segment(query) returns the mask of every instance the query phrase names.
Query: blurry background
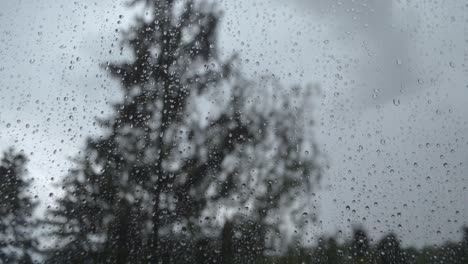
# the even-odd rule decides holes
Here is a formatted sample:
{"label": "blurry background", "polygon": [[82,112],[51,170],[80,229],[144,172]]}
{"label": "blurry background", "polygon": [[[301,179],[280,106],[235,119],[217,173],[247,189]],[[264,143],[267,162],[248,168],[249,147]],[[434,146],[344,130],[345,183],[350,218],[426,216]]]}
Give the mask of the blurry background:
{"label": "blurry background", "polygon": [[[239,51],[245,73],[254,77],[275,74],[285,86],[315,84],[321,87],[314,114],[317,121],[315,136],[330,162],[320,189],[314,198],[319,204],[319,223],[311,233],[318,237],[322,233],[334,234],[340,230],[348,235],[353,224],[363,224],[373,237],[379,238],[386,232],[395,231],[406,245],[419,245],[461,239],[461,226],[468,224],[468,193],[467,189],[468,143],[467,13],[468,5],[463,0],[445,1],[328,1],[324,0],[266,1],[219,1],[219,7],[224,13],[220,30],[220,49],[226,56]],[[59,184],[70,165],[69,158],[79,152],[86,137],[100,132],[91,116],[106,116],[110,103],[120,98],[116,82],[107,78],[99,64],[115,60],[120,50],[118,29],[125,28],[134,16],[121,1],[41,1],[2,1],[0,7],[0,149],[12,145],[25,150],[30,159],[28,168],[35,181],[34,190],[44,208],[60,193],[52,185]]]}

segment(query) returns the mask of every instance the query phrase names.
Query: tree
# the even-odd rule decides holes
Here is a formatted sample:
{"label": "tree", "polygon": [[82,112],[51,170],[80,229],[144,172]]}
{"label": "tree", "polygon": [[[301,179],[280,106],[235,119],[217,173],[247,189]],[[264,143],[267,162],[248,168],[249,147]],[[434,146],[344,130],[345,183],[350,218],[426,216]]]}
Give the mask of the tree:
{"label": "tree", "polygon": [[377,248],[379,259],[379,263],[385,264],[408,263],[408,261],[400,245],[400,243],[395,234],[390,233],[383,238],[378,244]]}
{"label": "tree", "polygon": [[234,262],[235,256],[233,242],[235,234],[234,235],[233,225],[232,223],[229,219],[224,225],[222,230],[222,234],[221,235],[223,239],[222,242],[221,253],[222,259],[222,263],[229,264],[235,263]]}
{"label": "tree", "polygon": [[26,157],[21,154],[17,154],[12,148],[4,153],[0,163],[0,177],[1,181],[0,188],[0,259],[6,263],[32,263],[33,256],[36,251],[37,242],[32,233],[32,228],[35,223],[31,220],[33,211],[37,205],[28,194],[28,188],[32,182],[25,177],[26,170],[25,166],[26,162]]}
{"label": "tree", "polygon": [[460,258],[461,261],[465,261],[468,262],[468,226],[464,226],[463,229],[463,238],[460,244],[461,249],[459,258]]}
{"label": "tree", "polygon": [[[213,217],[225,211],[248,208],[241,212],[226,214],[223,218],[234,219],[248,219],[253,223],[251,237],[258,240],[254,250],[256,256],[264,253],[268,241],[273,246],[272,234],[277,233],[279,224],[289,221],[303,223],[309,202],[301,198],[309,196],[321,174],[317,161],[317,146],[305,136],[307,124],[302,122],[309,97],[297,89],[285,95],[271,89],[274,85],[257,90],[253,82],[246,81],[235,68],[235,57],[222,62],[216,47],[216,32],[219,15],[214,6],[204,2],[163,0],[146,0],[145,5],[148,15],[138,18],[135,25],[124,33],[124,42],[133,54],[129,62],[107,64],[106,68],[121,84],[123,99],[114,105],[113,115],[99,122],[108,131],[103,136],[88,139],[84,152],[63,183],[64,195],[50,212],[47,223],[58,240],[56,248],[51,250],[48,262],[134,263],[161,261],[168,244],[187,250],[188,244],[197,246],[197,241],[222,235],[222,219]],[[279,211],[295,217],[279,219]],[[269,96],[269,103],[258,103]],[[185,261],[182,256],[177,260],[180,264]],[[262,83],[276,83],[263,79]],[[299,221],[295,215],[303,216]]]}
{"label": "tree", "polygon": [[[222,207],[247,208],[241,211],[246,217],[232,217],[242,229],[246,230],[245,222],[252,222],[247,232],[250,242],[249,248],[253,248],[253,259],[257,258],[267,250],[274,252],[287,246],[288,238],[279,227],[292,224],[296,229],[296,236],[303,238],[299,231],[306,225],[315,221],[315,213],[310,206],[315,185],[321,178],[321,167],[317,161],[320,156],[317,145],[307,137],[307,130],[312,124],[307,122],[306,111],[312,102],[310,90],[305,92],[298,87],[294,87],[291,91],[285,91],[276,81],[266,77],[261,79],[259,83],[249,83],[232,87],[234,96],[230,102],[233,106],[233,113],[228,113],[229,119],[239,120],[239,127],[245,126],[248,132],[245,141],[236,145],[234,150],[230,156],[230,163],[225,162],[225,168],[222,172],[221,179],[225,179],[224,184],[216,186],[220,197],[225,196],[218,201],[221,205],[211,207],[217,208]],[[237,137],[242,139],[243,135]]]}
{"label": "tree", "polygon": [[353,231],[353,238],[350,247],[350,255],[353,261],[353,263],[369,263],[372,256],[372,254],[370,246],[370,242],[367,235],[365,230],[361,228],[355,228]]}

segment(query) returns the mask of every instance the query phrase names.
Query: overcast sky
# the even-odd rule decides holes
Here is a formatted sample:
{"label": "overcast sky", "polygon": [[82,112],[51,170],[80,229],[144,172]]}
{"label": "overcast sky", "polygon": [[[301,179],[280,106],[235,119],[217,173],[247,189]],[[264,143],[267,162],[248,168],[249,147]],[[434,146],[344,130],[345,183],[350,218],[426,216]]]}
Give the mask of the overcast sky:
{"label": "overcast sky", "polygon": [[[439,242],[461,238],[459,230],[468,220],[468,86],[467,61],[468,57],[467,6],[464,0],[440,1],[400,1],[262,0],[224,1],[219,4],[224,13],[219,45],[225,56],[237,51],[243,60],[244,71],[253,78],[266,74],[278,75],[285,86],[320,84],[321,95],[313,104],[317,122],[315,136],[330,159],[330,165],[317,197],[321,222],[313,231],[331,233],[348,230],[351,225],[361,223],[377,237],[383,232],[396,231],[406,245]],[[120,97],[118,83],[108,79],[98,63],[118,60],[119,34],[116,30],[125,26],[133,16],[120,1],[38,1],[1,1],[0,7],[0,148],[14,145],[30,154],[29,175],[37,179],[35,190],[44,201],[50,201],[51,183],[57,183],[70,167],[67,157],[75,156],[82,147],[84,138],[99,132],[93,125],[93,116],[103,116],[110,112],[109,104]]]}

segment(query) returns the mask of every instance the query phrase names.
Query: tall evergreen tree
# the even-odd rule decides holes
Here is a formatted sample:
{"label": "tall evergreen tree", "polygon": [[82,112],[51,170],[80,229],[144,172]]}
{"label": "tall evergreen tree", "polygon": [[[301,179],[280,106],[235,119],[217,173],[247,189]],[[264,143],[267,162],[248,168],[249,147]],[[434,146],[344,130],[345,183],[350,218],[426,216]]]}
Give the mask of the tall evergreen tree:
{"label": "tall evergreen tree", "polygon": [[[189,244],[197,251],[196,241],[222,235],[221,219],[214,217],[228,211],[224,217],[232,219],[248,219],[255,224],[251,225],[251,239],[258,239],[252,260],[263,253],[267,244],[276,245],[271,235],[279,231],[280,222],[305,222],[294,217],[280,218],[280,213],[304,215],[310,194],[321,173],[317,160],[317,146],[305,136],[307,124],[302,123],[309,98],[296,89],[286,96],[270,89],[273,85],[258,88],[253,83],[243,80],[233,66],[233,59],[223,62],[219,57],[216,46],[216,32],[219,14],[213,6],[204,2],[163,0],[145,0],[147,15],[140,17],[124,36],[125,42],[132,52],[132,58],[129,62],[106,65],[107,70],[122,83],[123,99],[114,105],[114,115],[99,122],[107,131],[103,136],[89,139],[83,155],[66,178],[63,187],[65,193],[54,209],[50,210],[48,223],[58,239],[57,246],[49,255],[49,262],[96,263],[136,263],[161,261],[170,244],[189,252]],[[264,79],[262,84],[274,83]],[[239,213],[244,217],[233,217]]]}
{"label": "tall evergreen tree", "polygon": [[32,202],[32,198],[28,193],[28,188],[32,182],[25,177],[26,169],[25,167],[26,159],[24,155],[16,153],[12,148],[3,154],[0,164],[0,177],[1,181],[0,188],[0,260],[4,263],[32,263],[33,255],[37,246],[37,242],[32,233],[32,228],[35,224],[32,220],[32,213],[38,203]]}

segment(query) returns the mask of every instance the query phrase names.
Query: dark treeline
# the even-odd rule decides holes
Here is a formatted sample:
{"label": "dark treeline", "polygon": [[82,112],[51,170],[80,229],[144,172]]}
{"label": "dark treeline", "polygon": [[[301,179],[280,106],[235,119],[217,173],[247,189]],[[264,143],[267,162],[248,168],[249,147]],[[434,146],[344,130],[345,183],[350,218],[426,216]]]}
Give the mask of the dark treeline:
{"label": "dark treeline", "polygon": [[[461,241],[455,242],[449,242],[436,246],[428,246],[418,249],[409,247],[403,248],[396,234],[390,233],[377,241],[372,241],[364,230],[360,228],[354,229],[352,237],[345,241],[340,243],[336,237],[330,236],[317,239],[315,245],[311,247],[304,247],[300,241],[289,243],[285,250],[274,252],[265,251],[259,243],[252,235],[258,227],[258,222],[244,219],[243,221],[229,221],[224,224],[221,232],[218,236],[204,237],[200,239],[195,239],[185,236],[168,236],[160,239],[156,263],[262,263],[295,264],[312,263],[337,264],[341,263],[408,264],[468,263],[468,227],[463,229],[463,237]],[[83,255],[89,254],[87,263],[117,263],[118,259],[111,262],[112,256],[101,255],[99,259],[91,259],[92,252],[80,252],[79,257],[66,250],[67,243],[52,251],[41,249],[37,241],[51,239],[42,233],[33,231],[38,229],[37,222],[29,220],[36,205],[28,194],[31,193],[25,167],[26,159],[24,155],[11,149],[2,155],[0,167],[0,177],[2,181],[0,188],[0,195],[4,198],[0,204],[0,263],[54,263],[67,258],[70,263],[82,263]]]}
{"label": "dark treeline", "polygon": [[289,251],[283,256],[265,258],[262,263],[321,263],[326,264],[347,263],[352,264],[356,263],[371,264],[425,264],[429,263],[434,264],[450,263],[457,264],[468,263],[468,228],[463,228],[463,239],[458,242],[447,242],[441,245],[435,246],[428,246],[418,249],[411,247],[402,247],[401,242],[395,233],[388,233],[378,241],[372,241],[364,230],[360,228],[353,229],[353,236],[348,240],[343,243],[339,243],[336,237],[323,237],[318,239],[316,246],[309,248],[305,248],[298,246],[294,247],[290,247]]}
{"label": "dark treeline", "polygon": [[389,235],[376,244],[370,243],[365,232],[356,230],[352,240],[340,245],[334,238],[319,239],[317,247],[307,248],[301,246],[304,227],[313,224],[317,213],[311,201],[322,176],[322,156],[311,134],[313,123],[309,118],[313,92],[297,87],[285,90],[273,77],[262,77],[255,82],[242,76],[236,55],[222,60],[217,49],[217,27],[221,14],[214,5],[202,1],[136,0],[129,5],[142,4],[145,10],[123,34],[122,57],[103,65],[110,76],[120,82],[122,99],[114,104],[110,115],[97,121],[103,129],[103,135],[89,138],[62,183],[62,194],[55,204],[48,207],[46,215],[36,222],[32,222],[32,213],[37,206],[28,195],[29,182],[25,175],[25,156],[11,151],[7,152],[1,164],[0,259],[5,263],[174,263],[466,263],[467,235],[461,243],[421,249],[402,249],[396,235]]}

